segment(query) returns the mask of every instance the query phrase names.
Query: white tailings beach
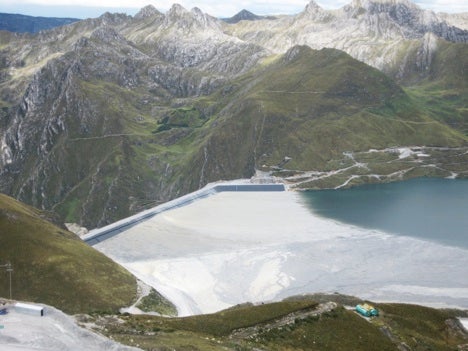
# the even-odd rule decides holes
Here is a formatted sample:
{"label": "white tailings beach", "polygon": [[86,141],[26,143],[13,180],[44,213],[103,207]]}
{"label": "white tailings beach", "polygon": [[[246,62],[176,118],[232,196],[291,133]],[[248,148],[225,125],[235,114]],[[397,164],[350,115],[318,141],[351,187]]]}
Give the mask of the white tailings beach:
{"label": "white tailings beach", "polygon": [[45,313],[43,317],[30,314],[17,312],[14,307],[8,308],[8,314],[0,316],[0,350],[5,351],[77,351],[99,351],[103,350],[112,351],[137,351],[141,349],[126,346],[113,341],[86,329],[79,327],[73,318],[50,306],[43,306]]}
{"label": "white tailings beach", "polygon": [[350,226],[317,216],[306,207],[299,193],[285,192],[223,192],[199,199],[185,206],[165,211],[129,227],[119,234],[97,243],[94,247],[123,265],[140,279],[155,288],[173,302],[182,316],[212,312],[245,302],[261,302],[281,299],[293,295],[318,292],[339,292],[377,301],[397,301],[422,304],[438,307],[449,306],[468,309],[468,250],[445,246],[430,242]]}

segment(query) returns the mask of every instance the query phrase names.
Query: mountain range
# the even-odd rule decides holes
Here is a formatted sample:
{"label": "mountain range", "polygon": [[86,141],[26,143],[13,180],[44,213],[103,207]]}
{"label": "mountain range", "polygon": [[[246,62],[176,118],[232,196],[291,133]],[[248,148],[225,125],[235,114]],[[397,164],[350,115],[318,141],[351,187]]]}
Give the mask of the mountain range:
{"label": "mountain range", "polygon": [[27,33],[36,33],[42,30],[46,30],[65,25],[73,23],[79,21],[79,19],[73,18],[40,17],[29,16],[25,15],[17,14],[0,13],[0,30],[4,30],[12,32]]}
{"label": "mountain range", "polygon": [[[349,168],[355,154],[375,150],[355,170],[362,181],[385,181],[425,175],[466,177],[468,170],[465,150],[468,144],[467,79],[468,35],[466,16],[438,14],[420,8],[406,0],[356,0],[338,10],[323,10],[313,0],[297,15],[259,18],[244,12],[230,20],[217,19],[196,8],[188,10],[177,4],[164,14],[149,5],[134,16],[107,13],[98,18],[80,21],[33,35],[0,31],[0,191],[39,208],[57,211],[63,220],[91,227],[98,227],[199,188],[209,182],[225,179],[247,178],[259,173],[279,177],[293,185],[301,181],[304,188],[335,186],[346,180],[340,171]],[[428,158],[402,161],[395,152],[400,147],[429,147],[435,150]],[[304,178],[318,172],[341,175],[332,182],[304,183]],[[413,161],[410,172],[404,161]]]}

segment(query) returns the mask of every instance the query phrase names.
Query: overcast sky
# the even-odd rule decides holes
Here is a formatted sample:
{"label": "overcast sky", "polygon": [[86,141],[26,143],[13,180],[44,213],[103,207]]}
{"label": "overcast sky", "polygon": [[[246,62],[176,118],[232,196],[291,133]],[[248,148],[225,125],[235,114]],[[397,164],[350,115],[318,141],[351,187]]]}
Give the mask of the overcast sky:
{"label": "overcast sky", "polygon": [[[95,0],[0,0],[0,12],[11,13],[18,13],[35,16],[64,17],[84,18],[97,17],[106,11],[115,12],[125,12],[133,16],[141,8],[151,3],[159,10],[163,12],[170,8],[173,3],[178,3],[188,9],[199,7],[202,11],[217,17],[231,17],[244,8],[259,15],[270,14],[296,14],[303,10],[309,1],[295,0],[240,0],[236,1],[200,0]],[[414,0],[420,7],[433,10],[437,12],[468,12],[468,0]],[[351,2],[351,0],[316,0],[318,4],[326,9],[339,8]]]}

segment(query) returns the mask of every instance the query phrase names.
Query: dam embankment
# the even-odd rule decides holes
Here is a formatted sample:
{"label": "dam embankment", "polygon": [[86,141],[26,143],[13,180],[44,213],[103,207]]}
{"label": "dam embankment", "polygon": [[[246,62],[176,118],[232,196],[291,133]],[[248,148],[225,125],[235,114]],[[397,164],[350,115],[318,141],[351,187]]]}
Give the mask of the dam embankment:
{"label": "dam embankment", "polygon": [[285,186],[282,184],[250,184],[217,183],[213,184],[209,184],[203,188],[155,207],[118,221],[104,227],[92,230],[81,238],[91,246],[108,239],[125,231],[135,225],[166,211],[187,205],[196,201],[221,192],[272,192],[285,191]]}

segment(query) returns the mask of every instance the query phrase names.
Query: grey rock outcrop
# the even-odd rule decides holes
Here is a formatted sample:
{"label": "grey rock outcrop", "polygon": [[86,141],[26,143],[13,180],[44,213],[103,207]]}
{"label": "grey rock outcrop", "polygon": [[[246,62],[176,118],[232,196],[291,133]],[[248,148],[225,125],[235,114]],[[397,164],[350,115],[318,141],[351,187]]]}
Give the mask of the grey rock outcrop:
{"label": "grey rock outcrop", "polygon": [[144,7],[133,17],[136,19],[141,20],[139,19],[144,19],[150,17],[159,16],[163,16],[163,14],[159,11],[152,5],[148,5]]}
{"label": "grey rock outcrop", "polygon": [[291,47],[295,45],[307,45],[315,49],[320,49],[326,47],[336,48],[344,51],[356,58],[390,74],[398,70],[401,65],[405,65],[405,54],[408,50],[408,45],[416,41],[424,41],[426,34],[431,33],[441,40],[457,43],[468,43],[468,30],[457,27],[445,21],[446,16],[440,16],[428,10],[424,10],[407,0],[356,0],[338,10],[324,10],[312,0],[302,12],[294,16],[287,16],[272,20],[257,21],[250,23],[243,22],[242,25],[230,25],[225,31],[243,40],[264,47],[273,52],[284,53]]}

